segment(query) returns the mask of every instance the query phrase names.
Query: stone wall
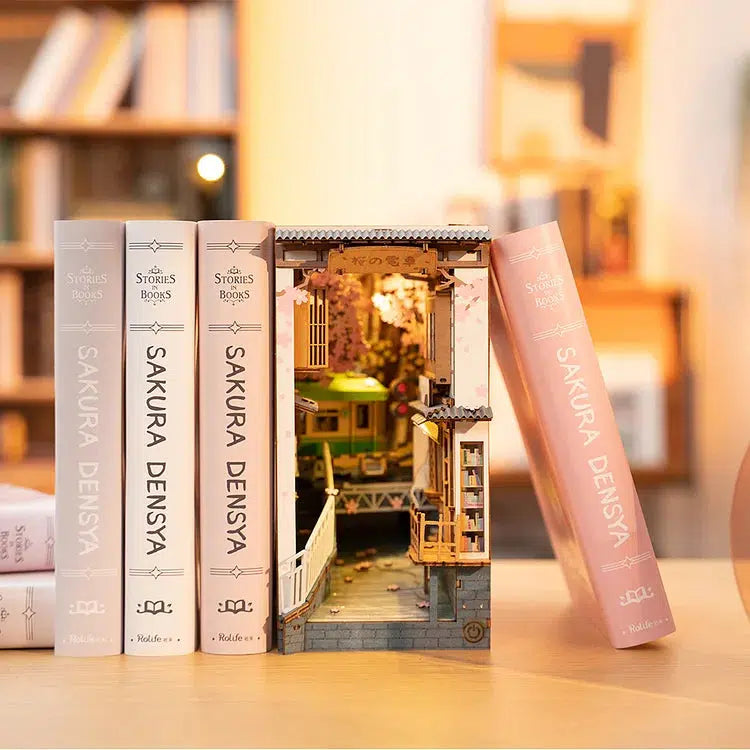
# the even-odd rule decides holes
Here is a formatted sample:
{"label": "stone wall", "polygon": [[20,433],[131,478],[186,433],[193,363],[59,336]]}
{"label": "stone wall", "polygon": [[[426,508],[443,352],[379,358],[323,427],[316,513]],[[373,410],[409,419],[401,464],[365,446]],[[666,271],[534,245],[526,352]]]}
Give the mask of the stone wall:
{"label": "stone wall", "polygon": [[[426,621],[378,622],[320,622],[302,623],[301,636],[305,650],[329,651],[346,650],[372,650],[490,648],[490,566],[461,566],[456,568],[456,620],[439,620],[437,616],[437,604],[440,576],[435,568],[430,578],[430,619]],[[294,651],[303,650],[299,646],[299,630],[288,635],[295,646]],[[289,648],[280,650],[287,654],[292,652]]]}
{"label": "stone wall", "polygon": [[334,555],[327,564],[310,596],[310,606],[304,613],[293,618],[285,623],[283,617],[279,617],[278,624],[278,650],[284,654],[296,653],[305,650],[305,631],[308,617],[312,615],[328,594],[330,586],[330,570]]}

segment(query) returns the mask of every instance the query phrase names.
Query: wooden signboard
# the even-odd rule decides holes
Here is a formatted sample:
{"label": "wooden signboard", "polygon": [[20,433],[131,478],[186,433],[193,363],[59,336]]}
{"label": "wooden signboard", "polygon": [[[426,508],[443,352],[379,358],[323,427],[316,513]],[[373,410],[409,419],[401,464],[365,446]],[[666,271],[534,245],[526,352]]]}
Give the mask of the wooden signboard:
{"label": "wooden signboard", "polygon": [[390,246],[361,246],[330,250],[328,257],[328,270],[333,273],[390,273],[437,275],[437,250],[410,247]]}

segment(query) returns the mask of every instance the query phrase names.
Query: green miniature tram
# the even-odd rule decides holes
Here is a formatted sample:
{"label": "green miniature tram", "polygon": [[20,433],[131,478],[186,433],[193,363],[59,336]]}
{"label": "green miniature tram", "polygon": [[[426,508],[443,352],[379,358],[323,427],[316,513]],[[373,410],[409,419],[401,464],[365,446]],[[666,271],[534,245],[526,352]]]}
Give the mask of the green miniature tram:
{"label": "green miniature tram", "polygon": [[400,458],[389,450],[387,415],[387,403],[390,397],[388,389],[374,377],[347,373],[332,375],[329,381],[324,384],[318,381],[296,381],[296,391],[300,397],[317,403],[318,411],[298,413],[297,452],[300,475],[319,474],[315,466],[323,456],[325,442],[329,446],[335,474],[353,478],[382,477],[389,473],[392,463]]}

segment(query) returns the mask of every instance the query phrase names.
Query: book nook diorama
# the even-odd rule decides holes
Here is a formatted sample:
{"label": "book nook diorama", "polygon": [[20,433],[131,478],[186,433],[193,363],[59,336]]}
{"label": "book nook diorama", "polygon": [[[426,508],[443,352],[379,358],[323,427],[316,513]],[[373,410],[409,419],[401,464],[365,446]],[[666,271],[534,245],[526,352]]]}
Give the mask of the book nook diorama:
{"label": "book nook diorama", "polygon": [[101,221],[55,222],[56,497],[0,486],[0,647],[51,647],[62,655],[174,655],[195,651],[252,655],[276,647],[283,653],[361,649],[489,649],[491,638],[489,445],[491,340],[519,424],[544,520],[576,606],[593,615],[610,644],[621,649],[670,634],[675,628],[561,235],[555,222],[493,239],[485,226],[279,227],[257,221]]}
{"label": "book nook diorama", "polygon": [[488,293],[489,234],[483,227],[436,228],[287,227],[276,230],[277,475],[279,646],[283,652],[361,648],[489,647],[490,616],[488,457],[489,386]]}

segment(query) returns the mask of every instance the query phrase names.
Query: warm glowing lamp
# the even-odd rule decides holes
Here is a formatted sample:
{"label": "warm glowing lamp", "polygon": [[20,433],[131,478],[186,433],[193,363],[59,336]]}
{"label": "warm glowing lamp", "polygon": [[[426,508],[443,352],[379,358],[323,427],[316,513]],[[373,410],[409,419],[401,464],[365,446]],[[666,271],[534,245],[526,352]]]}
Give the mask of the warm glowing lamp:
{"label": "warm glowing lamp", "polygon": [[214,153],[205,153],[197,160],[196,169],[198,174],[205,182],[215,182],[221,179],[225,172],[225,164],[222,158],[218,155]]}

